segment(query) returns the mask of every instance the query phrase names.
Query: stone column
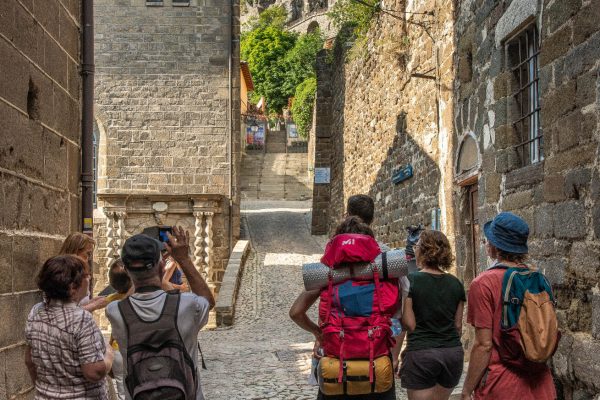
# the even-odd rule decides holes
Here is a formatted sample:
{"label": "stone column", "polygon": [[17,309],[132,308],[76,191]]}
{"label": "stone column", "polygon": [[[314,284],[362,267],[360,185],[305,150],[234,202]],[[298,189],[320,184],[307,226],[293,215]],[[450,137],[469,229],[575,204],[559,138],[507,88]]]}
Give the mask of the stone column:
{"label": "stone column", "polygon": [[115,227],[117,216],[117,212],[110,210],[112,211],[105,211],[107,228],[106,235],[106,253],[107,263],[110,263],[115,257]]}
{"label": "stone column", "polygon": [[116,256],[119,256],[125,239],[125,220],[127,215],[125,211],[119,211],[115,213],[117,221],[116,240]]}
{"label": "stone column", "polygon": [[215,288],[215,284],[213,278],[213,244],[212,239],[213,233],[212,228],[212,224],[214,213],[212,212],[204,212],[205,222],[203,239],[204,243],[204,250],[205,254],[204,263],[206,270],[207,283],[212,290],[216,289]]}
{"label": "stone column", "polygon": [[203,267],[204,258],[203,257],[203,212],[199,211],[195,211],[193,214],[195,218],[194,248],[194,264],[197,270],[202,272],[206,279],[205,270]]}

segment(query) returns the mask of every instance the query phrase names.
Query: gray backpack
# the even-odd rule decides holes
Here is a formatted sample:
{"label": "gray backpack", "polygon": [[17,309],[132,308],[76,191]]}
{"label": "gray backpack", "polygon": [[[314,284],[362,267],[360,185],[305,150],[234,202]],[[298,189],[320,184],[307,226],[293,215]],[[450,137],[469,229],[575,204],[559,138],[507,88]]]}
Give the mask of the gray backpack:
{"label": "gray backpack", "polygon": [[196,400],[197,380],[196,370],[192,360],[186,349],[177,326],[177,318],[180,299],[180,293],[167,293],[163,309],[158,319],[151,321],[143,321],[134,310],[129,298],[119,302],[118,307],[125,323],[127,334],[127,373],[125,381],[127,389],[133,400]]}

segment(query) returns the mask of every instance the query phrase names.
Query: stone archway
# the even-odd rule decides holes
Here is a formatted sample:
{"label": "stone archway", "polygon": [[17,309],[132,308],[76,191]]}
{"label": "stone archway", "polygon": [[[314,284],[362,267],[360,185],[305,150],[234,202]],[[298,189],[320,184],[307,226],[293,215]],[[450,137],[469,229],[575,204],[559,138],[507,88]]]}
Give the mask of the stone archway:
{"label": "stone archway", "polygon": [[317,21],[313,21],[308,25],[307,32],[307,33],[311,33],[316,31],[320,29],[320,26],[318,22]]}

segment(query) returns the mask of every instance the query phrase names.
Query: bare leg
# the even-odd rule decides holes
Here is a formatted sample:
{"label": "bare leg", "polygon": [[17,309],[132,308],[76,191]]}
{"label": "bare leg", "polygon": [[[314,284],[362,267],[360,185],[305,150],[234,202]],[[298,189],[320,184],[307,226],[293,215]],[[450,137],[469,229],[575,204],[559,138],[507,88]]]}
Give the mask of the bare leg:
{"label": "bare leg", "polygon": [[409,400],[448,400],[453,390],[445,388],[439,385],[437,385],[431,388],[422,390],[407,390]]}
{"label": "bare leg", "polygon": [[409,389],[407,390],[408,398],[410,400],[434,400],[435,392],[435,387],[430,388],[421,390],[413,390]]}
{"label": "bare leg", "polygon": [[437,385],[433,388],[434,392],[434,395],[433,400],[448,400],[451,394],[452,394],[453,388],[449,389],[439,385]]}

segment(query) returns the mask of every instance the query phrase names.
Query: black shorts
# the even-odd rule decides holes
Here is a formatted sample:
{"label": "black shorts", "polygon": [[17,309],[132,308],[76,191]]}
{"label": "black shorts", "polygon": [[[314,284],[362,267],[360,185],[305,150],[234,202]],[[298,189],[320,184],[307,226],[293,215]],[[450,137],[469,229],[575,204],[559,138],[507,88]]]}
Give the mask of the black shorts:
{"label": "black shorts", "polygon": [[403,388],[414,390],[420,390],[432,388],[437,384],[445,388],[450,389],[456,387],[460,380],[463,370],[464,354],[462,346],[447,348],[436,348],[408,351],[403,356],[400,370],[401,384]]}

